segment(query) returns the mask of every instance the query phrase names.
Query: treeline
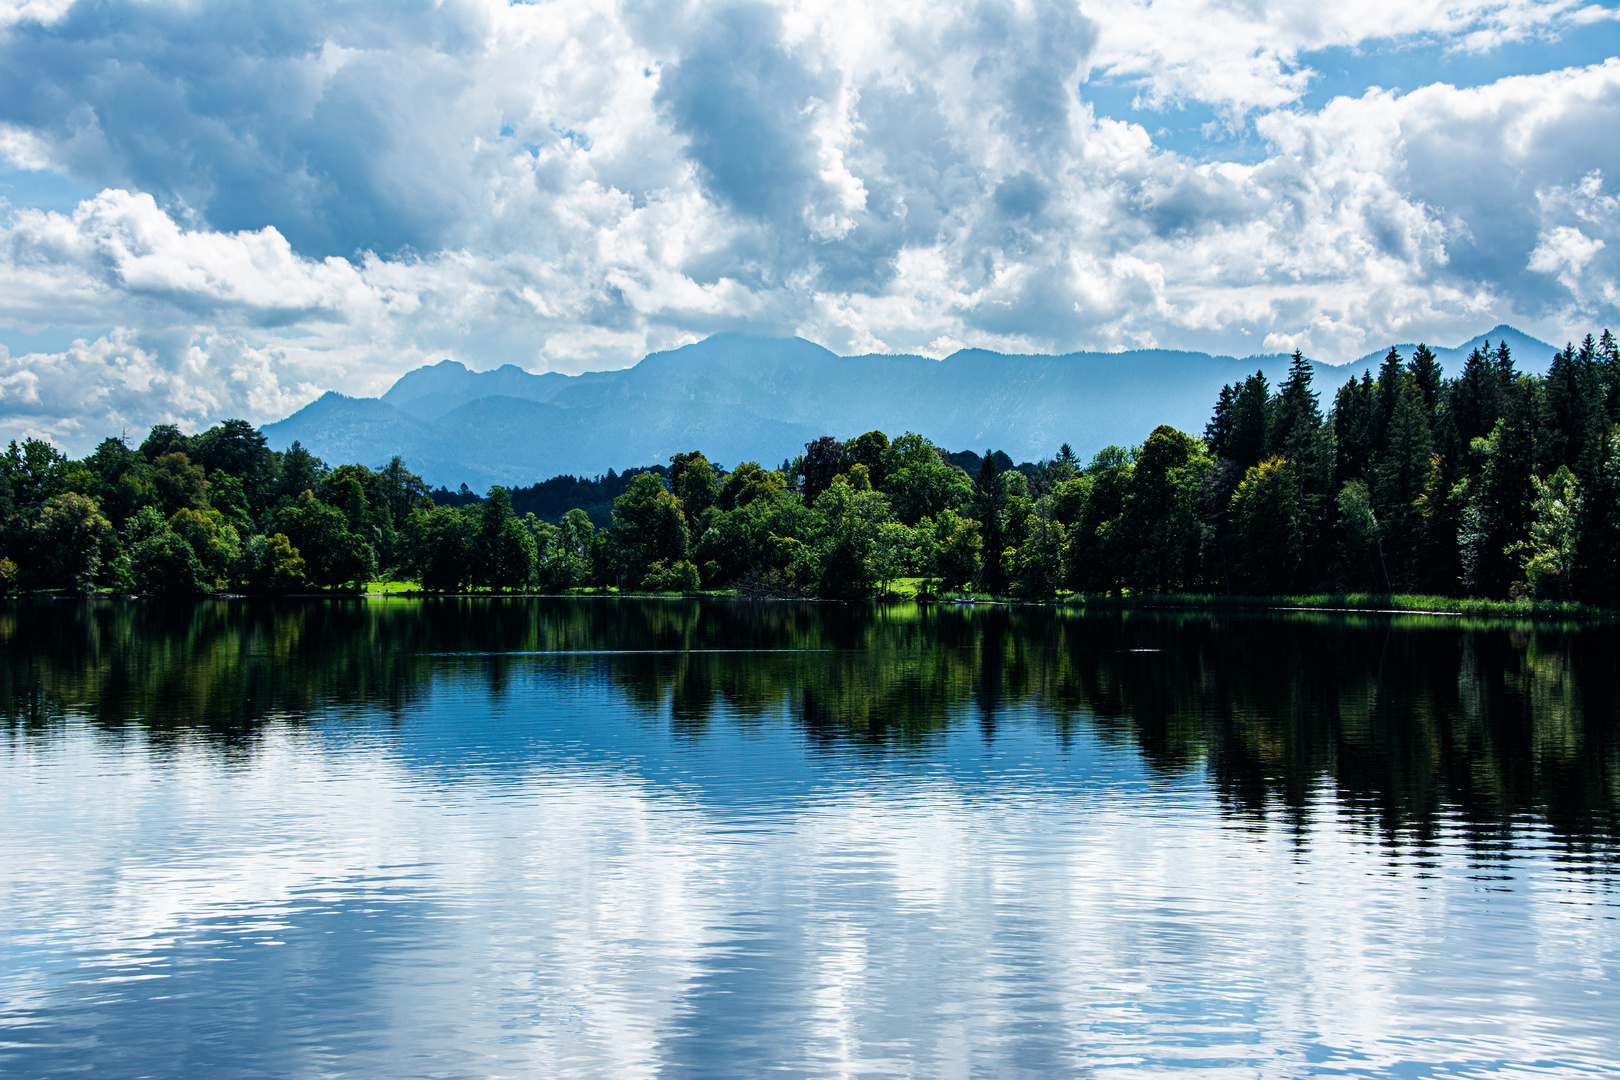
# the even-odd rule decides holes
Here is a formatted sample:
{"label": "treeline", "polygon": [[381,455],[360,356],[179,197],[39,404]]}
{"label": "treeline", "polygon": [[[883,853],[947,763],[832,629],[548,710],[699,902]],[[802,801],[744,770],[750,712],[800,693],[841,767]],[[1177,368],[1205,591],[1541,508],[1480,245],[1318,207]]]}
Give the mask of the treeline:
{"label": "treeline", "polygon": [[[1188,507],[1199,518],[1200,558],[1177,566],[1183,588],[1201,572],[1203,586],[1262,594],[1328,589],[1620,602],[1620,354],[1610,331],[1556,352],[1545,378],[1517,371],[1506,343],[1473,349],[1459,377],[1446,380],[1430,349],[1420,345],[1409,359],[1391,348],[1375,378],[1369,374],[1340,387],[1325,418],[1311,389],[1308,366],[1296,353],[1288,379],[1274,395],[1259,374],[1222,391],[1205,436],[1210,462]],[[1176,572],[1158,583],[1177,588]]]}
{"label": "treeline", "polygon": [[1518,372],[1506,344],[1473,350],[1460,377],[1447,380],[1426,346],[1407,358],[1392,348],[1377,375],[1347,382],[1325,412],[1300,353],[1275,393],[1261,373],[1222,390],[1202,439],[1162,425],[1139,447],[1109,447],[1084,464],[1065,446],[1050,460],[1013,467],[1004,453],[950,454],[915,433],[818,439],[775,470],[748,461],[725,473],[697,451],[674,455],[668,467],[585,480],[567,475],[517,491],[433,492],[397,458],[384,467],[328,466],[298,446],[276,453],[253,426],[235,419],[191,437],[161,425],[136,449],[110,438],[80,462],[35,439],[0,454],[0,585],[9,590],[193,592],[358,588],[378,574],[414,581],[430,591],[732,588],[744,593],[852,598],[888,593],[899,578],[922,578],[921,589],[1049,598],[1063,591],[1281,594],[1322,591],[1421,592],[1620,603],[1620,356],[1610,332],[1558,352],[1545,378]]}
{"label": "treeline", "polygon": [[332,468],[295,443],[287,452],[270,451],[261,432],[243,420],[230,420],[191,437],[170,425],[156,426],[136,449],[120,438],[107,438],[83,460],[72,460],[43,440],[14,441],[0,458],[0,589],[81,592],[103,589],[149,593],[264,592],[362,587],[380,566],[398,565],[406,556],[411,515],[432,505],[422,479],[408,471],[398,457],[379,470],[350,464]]}

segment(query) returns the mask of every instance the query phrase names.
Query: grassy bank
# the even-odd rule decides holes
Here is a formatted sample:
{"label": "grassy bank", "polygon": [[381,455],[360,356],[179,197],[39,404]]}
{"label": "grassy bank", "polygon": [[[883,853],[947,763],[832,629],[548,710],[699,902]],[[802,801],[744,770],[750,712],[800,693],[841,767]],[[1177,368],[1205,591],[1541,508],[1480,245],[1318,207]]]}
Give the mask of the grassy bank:
{"label": "grassy bank", "polygon": [[1067,605],[1106,608],[1110,607],[1184,609],[1210,609],[1362,611],[1468,615],[1498,615],[1516,617],[1615,617],[1616,611],[1575,602],[1528,600],[1497,600],[1410,594],[1345,593],[1280,596],[1244,596],[1213,594],[1144,594],[1119,597],[1108,595],[1074,595],[1058,601]]}
{"label": "grassy bank", "polygon": [[[1123,609],[1226,610],[1309,610],[1461,615],[1492,615],[1519,618],[1614,618],[1620,612],[1575,602],[1524,600],[1497,600],[1413,594],[1348,593],[1271,596],[1251,596],[1220,594],[1134,594],[1127,590],[1122,595],[1065,593],[1050,601],[1040,602],[983,593],[952,591],[930,599],[950,603],[958,602],[1026,604],[1039,603],[1104,610]],[[739,594],[732,590],[711,590],[683,593],[632,593],[608,587],[570,589],[566,595],[682,596],[696,598],[736,598]],[[420,594],[420,586],[412,581],[380,581],[368,583],[366,595],[391,596]],[[917,600],[923,578],[901,578],[880,599],[898,601]],[[518,595],[475,590],[468,595]]]}

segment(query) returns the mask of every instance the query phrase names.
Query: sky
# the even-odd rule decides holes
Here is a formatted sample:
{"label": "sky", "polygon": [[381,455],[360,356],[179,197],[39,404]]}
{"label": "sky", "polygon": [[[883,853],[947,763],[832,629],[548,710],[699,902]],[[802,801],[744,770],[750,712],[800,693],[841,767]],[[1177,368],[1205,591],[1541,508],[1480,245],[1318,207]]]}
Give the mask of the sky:
{"label": "sky", "polygon": [[1503,322],[1554,343],[1620,324],[1620,19],[1616,3],[1581,0],[1102,0],[1091,2],[495,3],[181,3],[0,0],[0,438],[43,436],[75,452],[162,421],[193,431],[228,416],[268,423],[331,391],[375,396],[407,370],[451,357],[474,369],[603,370],[724,331],[803,336],[840,353],[905,352],[941,357],[967,345],[1009,352],[1183,348],[1242,356],[1295,350],[1336,363],[1403,341],[1453,345]]}

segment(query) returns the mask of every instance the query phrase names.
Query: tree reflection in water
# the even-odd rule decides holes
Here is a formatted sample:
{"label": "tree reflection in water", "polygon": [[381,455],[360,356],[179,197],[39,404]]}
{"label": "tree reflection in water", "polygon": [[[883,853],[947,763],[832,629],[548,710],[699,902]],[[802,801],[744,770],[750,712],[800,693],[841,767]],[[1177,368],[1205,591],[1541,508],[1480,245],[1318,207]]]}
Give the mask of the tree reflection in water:
{"label": "tree reflection in water", "polygon": [[1445,820],[1460,822],[1485,850],[1507,838],[1517,817],[1542,818],[1564,842],[1588,851],[1609,849],[1620,832],[1620,677],[1614,661],[1620,630],[1609,624],[1528,624],[1387,615],[1126,612],[677,600],[448,598],[424,600],[13,601],[0,608],[0,700],[14,739],[47,730],[73,715],[109,732],[138,726],[157,747],[201,740],[228,752],[248,753],[266,721],[304,723],[350,709],[396,722],[447,673],[479,672],[497,696],[542,653],[549,672],[610,690],[641,715],[667,720],[677,737],[700,740],[715,721],[759,723],[792,716],[813,746],[857,753],[933,747],[966,724],[990,740],[1010,715],[1035,716],[1061,742],[1085,724],[1110,744],[1135,750],[1153,771],[1173,779],[1204,770],[1230,812],[1241,816],[1288,815],[1304,833],[1325,786],[1339,807],[1364,821],[1370,837],[1423,848]]}

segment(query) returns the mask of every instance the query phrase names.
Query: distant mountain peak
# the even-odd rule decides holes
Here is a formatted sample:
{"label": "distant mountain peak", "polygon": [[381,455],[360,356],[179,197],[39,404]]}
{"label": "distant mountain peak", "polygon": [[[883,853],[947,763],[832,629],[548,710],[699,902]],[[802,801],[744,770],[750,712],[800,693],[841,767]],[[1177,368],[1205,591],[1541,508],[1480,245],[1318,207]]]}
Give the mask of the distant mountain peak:
{"label": "distant mountain peak", "polygon": [[[875,428],[896,435],[912,430],[947,448],[999,446],[1020,460],[1041,460],[1068,442],[1083,458],[1108,444],[1137,444],[1161,423],[1195,434],[1202,432],[1221,386],[1263,370],[1274,386],[1286,376],[1287,355],[1233,357],[1166,349],[1014,356],[977,348],[959,350],[944,361],[893,353],[844,357],[803,338],[729,332],[648,356],[631,368],[575,375],[530,372],[512,364],[477,372],[450,358],[406,373],[380,398],[355,399],[329,393],[288,419],[263,429],[277,449],[297,440],[327,459],[381,464],[397,453],[433,484],[527,485],[561,474],[589,476],[638,462],[662,462],[678,451],[701,450],[714,461],[776,464],[823,433],[844,439]],[[1554,348],[1504,324],[1452,348],[1433,349],[1450,374],[1457,374],[1468,351],[1486,339],[1507,342],[1524,370],[1543,370]],[[1388,345],[1347,366],[1313,365],[1323,392],[1380,364]],[[1398,345],[1407,358],[1414,346]]]}

